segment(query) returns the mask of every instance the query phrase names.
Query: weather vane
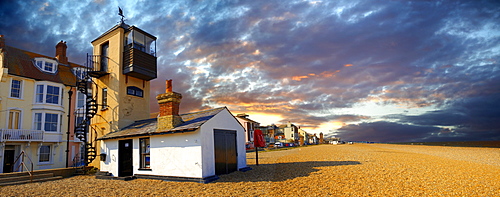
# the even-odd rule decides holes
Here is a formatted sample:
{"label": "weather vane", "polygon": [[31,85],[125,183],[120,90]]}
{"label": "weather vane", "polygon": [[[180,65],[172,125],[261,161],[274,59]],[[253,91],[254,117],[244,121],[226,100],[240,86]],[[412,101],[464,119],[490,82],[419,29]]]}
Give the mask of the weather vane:
{"label": "weather vane", "polygon": [[119,10],[118,15],[121,16],[121,23],[124,23],[124,17],[122,9],[119,7],[118,6]]}

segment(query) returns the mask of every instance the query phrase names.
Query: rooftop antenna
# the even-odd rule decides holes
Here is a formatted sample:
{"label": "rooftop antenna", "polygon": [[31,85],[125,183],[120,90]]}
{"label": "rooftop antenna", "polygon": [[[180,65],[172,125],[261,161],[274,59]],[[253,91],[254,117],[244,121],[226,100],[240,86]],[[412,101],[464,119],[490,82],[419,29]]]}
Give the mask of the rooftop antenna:
{"label": "rooftop antenna", "polygon": [[121,23],[124,23],[124,17],[122,9],[119,7],[118,6],[119,10],[118,15],[121,16]]}

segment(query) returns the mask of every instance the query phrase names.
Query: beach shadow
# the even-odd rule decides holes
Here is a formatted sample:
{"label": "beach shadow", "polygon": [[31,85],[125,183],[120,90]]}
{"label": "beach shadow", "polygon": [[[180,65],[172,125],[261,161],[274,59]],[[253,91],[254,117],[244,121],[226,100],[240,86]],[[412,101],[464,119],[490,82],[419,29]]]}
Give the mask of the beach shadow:
{"label": "beach shadow", "polygon": [[270,182],[279,182],[288,180],[300,177],[305,177],[309,176],[313,173],[322,170],[320,167],[342,166],[347,165],[358,165],[362,163],[355,161],[309,161],[307,162],[281,163],[271,164],[251,165],[247,166],[253,169],[245,172],[238,171],[228,174],[223,175],[219,175],[219,179],[213,182]]}

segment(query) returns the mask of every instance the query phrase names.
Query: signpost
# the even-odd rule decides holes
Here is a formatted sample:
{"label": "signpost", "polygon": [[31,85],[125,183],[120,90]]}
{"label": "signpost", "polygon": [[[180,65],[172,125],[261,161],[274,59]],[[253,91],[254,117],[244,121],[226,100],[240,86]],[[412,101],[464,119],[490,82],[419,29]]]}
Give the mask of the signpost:
{"label": "signpost", "polygon": [[254,144],[256,155],[256,163],[257,167],[259,165],[258,160],[258,147],[265,147],[265,141],[261,130],[258,129],[254,131]]}

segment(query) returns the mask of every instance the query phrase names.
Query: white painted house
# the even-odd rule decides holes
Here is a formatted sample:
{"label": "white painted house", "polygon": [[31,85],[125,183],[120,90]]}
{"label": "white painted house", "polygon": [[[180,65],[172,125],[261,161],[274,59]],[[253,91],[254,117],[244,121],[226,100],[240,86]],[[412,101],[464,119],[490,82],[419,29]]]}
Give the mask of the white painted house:
{"label": "white painted house", "polygon": [[166,93],[157,96],[160,107],[160,112],[157,118],[136,121],[132,124],[118,131],[107,134],[100,138],[101,142],[101,157],[100,170],[109,172],[114,177],[134,176],[138,178],[149,178],[173,181],[192,181],[205,183],[217,179],[218,175],[240,170],[244,171],[249,169],[246,163],[245,140],[245,130],[226,107],[219,108],[198,112],[178,115],[181,95],[171,91],[171,80],[168,80]]}

